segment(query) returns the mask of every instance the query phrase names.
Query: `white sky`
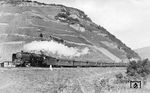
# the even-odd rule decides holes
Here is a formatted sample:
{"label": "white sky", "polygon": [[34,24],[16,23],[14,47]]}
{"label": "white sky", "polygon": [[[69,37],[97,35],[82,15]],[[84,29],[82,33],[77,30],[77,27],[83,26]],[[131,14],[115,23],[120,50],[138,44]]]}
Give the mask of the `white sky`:
{"label": "white sky", "polygon": [[111,33],[124,42],[125,44],[133,49],[139,48],[147,46],[150,46],[150,4],[150,0],[35,0],[38,1],[46,3],[51,3],[62,4],[68,6],[77,8],[85,12],[92,20],[94,22],[99,25],[103,26],[105,28]]}

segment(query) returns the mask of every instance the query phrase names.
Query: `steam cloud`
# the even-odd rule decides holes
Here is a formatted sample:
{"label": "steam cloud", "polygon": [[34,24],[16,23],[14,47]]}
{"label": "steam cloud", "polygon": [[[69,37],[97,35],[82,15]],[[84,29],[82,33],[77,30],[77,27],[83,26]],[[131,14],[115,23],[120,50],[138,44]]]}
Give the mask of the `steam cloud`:
{"label": "steam cloud", "polygon": [[43,52],[47,52],[49,54],[58,55],[60,57],[64,56],[67,57],[78,57],[82,55],[88,54],[89,48],[85,47],[87,48],[82,49],[71,47],[66,46],[63,44],[55,42],[56,41],[50,40],[52,41],[34,41],[25,45],[24,46],[24,51],[28,52],[32,52],[36,53],[35,52],[37,53],[41,51]]}

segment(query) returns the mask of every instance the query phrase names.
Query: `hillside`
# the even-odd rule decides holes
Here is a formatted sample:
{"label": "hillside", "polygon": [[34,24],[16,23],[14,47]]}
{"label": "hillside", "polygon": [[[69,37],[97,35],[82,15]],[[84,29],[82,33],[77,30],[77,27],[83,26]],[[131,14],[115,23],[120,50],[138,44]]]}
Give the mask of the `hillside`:
{"label": "hillside", "polygon": [[140,58],[137,54],[104,28],[103,27],[92,22],[92,20],[82,11],[74,8],[68,7],[61,5],[40,3],[35,1],[23,0],[0,0],[0,57],[0,61],[11,60],[11,54],[23,50],[29,52],[34,52],[38,53],[42,51],[44,53],[51,56],[67,58],[85,61],[89,61],[110,62],[127,62],[129,58]]}
{"label": "hillside", "polygon": [[141,58],[145,59],[146,58],[150,59],[150,47],[143,47],[145,48],[140,48],[135,50],[141,57]]}

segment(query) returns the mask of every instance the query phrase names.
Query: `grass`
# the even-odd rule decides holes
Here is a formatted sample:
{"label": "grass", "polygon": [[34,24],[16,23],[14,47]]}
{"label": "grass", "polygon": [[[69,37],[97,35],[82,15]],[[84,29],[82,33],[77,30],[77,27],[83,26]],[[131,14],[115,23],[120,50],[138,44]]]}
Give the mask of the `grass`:
{"label": "grass", "polygon": [[0,68],[0,83],[1,81],[0,89],[0,93],[102,93],[134,93],[148,93],[149,89],[147,89],[143,87],[140,89],[131,89],[129,88],[129,84],[115,84],[111,82],[114,80],[115,73],[125,72],[125,68],[100,68],[96,67],[94,68],[55,68],[52,70],[51,70],[48,68]]}
{"label": "grass", "polygon": [[[92,78],[96,77],[96,75],[103,73],[104,73],[110,69],[111,72],[112,68],[57,68],[53,69],[53,71],[47,68],[46,69],[44,68],[0,68],[0,81],[2,85],[1,84],[0,89],[1,93],[59,93],[63,91],[67,91],[64,93],[69,93],[67,92],[71,91],[75,93],[82,93],[84,87],[81,87],[81,85],[84,85],[84,79],[89,83],[91,83],[87,81],[88,78],[92,77]],[[117,69],[116,67],[115,71],[119,71],[122,69]],[[88,86],[91,87],[92,89],[92,86]],[[7,87],[2,87],[5,86]],[[85,79],[86,77],[87,79]]]}

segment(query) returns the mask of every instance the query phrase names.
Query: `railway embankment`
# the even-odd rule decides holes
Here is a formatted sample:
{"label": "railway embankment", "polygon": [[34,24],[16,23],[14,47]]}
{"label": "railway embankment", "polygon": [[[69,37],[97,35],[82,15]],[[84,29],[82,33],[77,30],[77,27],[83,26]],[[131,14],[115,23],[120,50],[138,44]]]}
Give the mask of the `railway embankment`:
{"label": "railway embankment", "polygon": [[95,91],[94,86],[94,80],[95,80],[102,76],[109,76],[114,74],[117,73],[125,71],[125,68],[101,68],[97,67],[93,68],[89,67],[90,68],[53,68],[53,70],[52,70],[48,68],[0,68],[0,83],[1,81],[0,89],[1,93],[57,93],[84,93],[89,90],[84,86],[88,86],[90,90],[91,93],[95,93],[91,91]]}
{"label": "railway embankment", "polygon": [[28,68],[23,67],[19,68],[0,68],[0,80],[1,84],[0,85],[0,93],[102,93],[100,92],[107,93],[134,93],[132,92],[139,93],[149,93],[149,89],[147,88],[149,85],[149,81],[147,85],[139,89],[131,89],[129,83],[121,84],[114,83],[116,80],[115,75],[119,73],[123,73],[126,72],[126,68],[122,67],[115,68],[109,67],[105,68],[103,67],[99,67],[79,68],[81,67],[75,68],[52,68],[54,69],[46,68],[36,68],[30,67]]}

